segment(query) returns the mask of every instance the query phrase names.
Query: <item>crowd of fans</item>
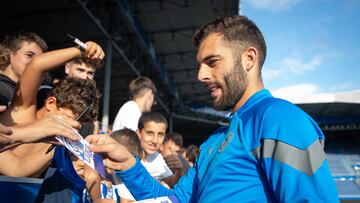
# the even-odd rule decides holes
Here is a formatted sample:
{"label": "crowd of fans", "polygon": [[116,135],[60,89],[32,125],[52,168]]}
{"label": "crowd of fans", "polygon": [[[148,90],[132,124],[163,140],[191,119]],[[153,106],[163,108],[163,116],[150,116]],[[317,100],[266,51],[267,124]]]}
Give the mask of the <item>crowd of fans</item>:
{"label": "crowd of fans", "polygon": [[[0,174],[9,176],[45,178],[37,198],[37,202],[52,202],[56,201],[69,202],[75,197],[84,201],[98,202],[105,198],[125,202],[136,201],[118,177],[110,174],[105,178],[101,178],[96,171],[74,156],[63,146],[56,141],[55,136],[63,136],[72,140],[79,139],[72,129],[77,129],[83,137],[96,133],[99,93],[93,80],[96,70],[101,67],[105,54],[100,46],[93,42],[86,42],[87,48],[84,50],[76,46],[47,52],[47,44],[41,37],[34,33],[28,32],[20,32],[7,35],[0,46],[0,151]],[[182,136],[177,133],[167,133],[167,122],[164,116],[151,110],[156,92],[156,87],[149,78],[139,77],[130,82],[129,89],[132,100],[123,105],[115,120],[113,130],[110,136],[119,143],[123,144],[128,150],[141,159],[152,175],[160,182],[168,187],[172,187],[187,170],[196,157],[196,146],[192,145],[191,150],[187,151],[183,146]],[[49,71],[62,68],[67,77],[43,84],[45,76]],[[83,192],[87,194],[84,199]]]}

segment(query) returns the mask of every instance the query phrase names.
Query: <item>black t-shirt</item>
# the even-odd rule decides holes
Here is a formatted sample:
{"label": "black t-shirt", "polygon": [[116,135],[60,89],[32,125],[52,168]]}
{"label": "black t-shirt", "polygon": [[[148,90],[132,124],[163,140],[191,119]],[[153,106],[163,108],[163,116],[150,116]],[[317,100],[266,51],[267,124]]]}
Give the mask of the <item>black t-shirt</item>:
{"label": "black t-shirt", "polygon": [[0,74],[0,105],[5,105],[8,107],[9,107],[16,89],[16,82],[12,80],[8,77],[6,75]]}

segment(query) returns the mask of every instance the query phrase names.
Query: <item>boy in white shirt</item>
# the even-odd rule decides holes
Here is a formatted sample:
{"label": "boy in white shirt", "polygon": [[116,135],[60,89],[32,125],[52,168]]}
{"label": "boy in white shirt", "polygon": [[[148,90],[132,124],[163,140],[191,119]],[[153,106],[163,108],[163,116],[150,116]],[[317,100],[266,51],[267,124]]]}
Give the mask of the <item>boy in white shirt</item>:
{"label": "boy in white shirt", "polygon": [[[164,141],[168,124],[166,118],[159,113],[155,112],[147,112],[143,113],[139,120],[137,133],[140,139],[140,143],[142,148],[142,153],[141,162],[145,167],[150,174],[152,176],[162,183],[167,185],[168,179],[172,178],[173,174],[167,165],[161,154],[158,152],[160,148]],[[126,190],[126,186],[122,184],[119,188],[119,195],[122,199],[133,200],[135,199]]]}
{"label": "boy in white shirt", "polygon": [[150,112],[153,104],[155,95],[157,91],[155,86],[152,81],[148,77],[140,76],[135,79],[131,81],[129,85],[129,89],[131,97],[131,100],[127,102],[122,106],[117,114],[113,124],[113,131],[126,128],[131,129],[135,132],[138,128],[138,122],[141,115],[145,112]]}

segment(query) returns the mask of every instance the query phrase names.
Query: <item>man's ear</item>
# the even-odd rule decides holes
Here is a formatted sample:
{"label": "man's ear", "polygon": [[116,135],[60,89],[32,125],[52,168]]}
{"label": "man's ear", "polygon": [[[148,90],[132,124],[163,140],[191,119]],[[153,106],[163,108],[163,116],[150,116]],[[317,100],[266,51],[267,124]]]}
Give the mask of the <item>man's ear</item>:
{"label": "man's ear", "polygon": [[247,70],[245,71],[249,71],[254,67],[258,60],[258,53],[257,49],[253,47],[250,47],[244,51],[242,55],[242,59],[243,67]]}
{"label": "man's ear", "polygon": [[47,98],[45,102],[45,107],[47,111],[53,111],[58,109],[57,105],[57,101],[55,97],[51,96]]}
{"label": "man's ear", "polygon": [[66,63],[65,66],[65,73],[68,75],[70,71],[71,66],[70,63]]}

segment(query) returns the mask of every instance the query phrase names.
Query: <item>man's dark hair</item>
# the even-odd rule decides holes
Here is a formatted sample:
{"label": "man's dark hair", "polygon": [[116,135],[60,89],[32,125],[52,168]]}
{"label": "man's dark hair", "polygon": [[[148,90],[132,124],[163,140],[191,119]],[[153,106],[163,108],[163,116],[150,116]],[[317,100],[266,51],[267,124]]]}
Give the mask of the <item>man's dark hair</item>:
{"label": "man's dark hair", "polygon": [[194,163],[199,154],[199,148],[195,145],[191,144],[193,145],[189,145],[186,149],[186,155],[189,161],[193,163]]}
{"label": "man's dark hair", "polygon": [[27,32],[22,31],[14,33],[13,33],[6,36],[2,42],[2,45],[6,48],[10,50],[11,52],[16,53],[21,47],[23,42],[26,42],[31,43],[31,42],[35,43],[41,48],[43,52],[47,51],[48,47],[45,41],[38,35],[34,33],[30,32]]}
{"label": "man's dark hair", "polygon": [[165,124],[166,128],[168,125],[168,123],[165,117],[159,113],[155,112],[146,112],[144,113],[143,113],[139,120],[138,125],[138,129],[141,130],[142,130],[147,122],[151,122],[152,121],[156,123],[161,123]]}
{"label": "man's dark hair", "polygon": [[181,134],[174,132],[169,132],[168,134],[167,132],[166,138],[165,136],[164,144],[168,142],[168,141],[172,141],[178,146],[181,148],[183,147],[183,138]]}
{"label": "man's dark hair", "polygon": [[260,70],[263,65],[266,57],[266,44],[262,34],[258,27],[250,20],[244,16],[232,16],[226,17],[219,18],[214,21],[208,23],[199,28],[193,35],[193,43],[197,48],[201,43],[209,34],[213,33],[217,33],[222,35],[224,41],[229,42],[234,45],[235,49],[239,49],[239,51],[244,51],[246,49],[251,46],[256,48],[259,53],[259,64]]}
{"label": "man's dark hair", "polygon": [[130,82],[129,86],[130,96],[131,94],[131,99],[135,99],[135,98],[143,96],[146,92],[146,91],[151,90],[155,95],[157,91],[157,90],[155,86],[152,81],[148,78],[143,76],[140,76]]}
{"label": "man's dark hair", "polygon": [[118,142],[126,147],[129,152],[134,153],[141,158],[142,150],[139,137],[138,137],[137,133],[130,129],[125,129],[127,128],[119,130],[114,131],[109,135]]}
{"label": "man's dark hair", "polygon": [[[79,119],[80,122],[93,122],[97,118],[98,112],[98,104],[100,95],[93,80],[81,79],[77,79],[66,77],[66,78],[57,83],[55,87],[48,93],[47,98],[52,96],[56,98],[57,107],[65,108],[70,109],[78,117],[83,111],[84,113]],[[88,109],[84,112],[87,107]]]}

